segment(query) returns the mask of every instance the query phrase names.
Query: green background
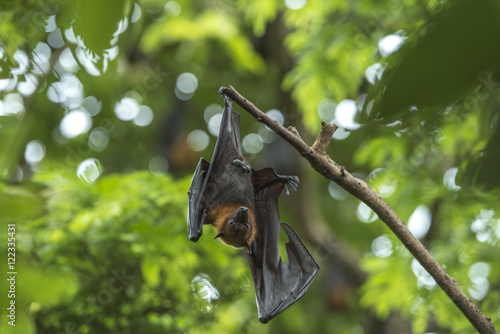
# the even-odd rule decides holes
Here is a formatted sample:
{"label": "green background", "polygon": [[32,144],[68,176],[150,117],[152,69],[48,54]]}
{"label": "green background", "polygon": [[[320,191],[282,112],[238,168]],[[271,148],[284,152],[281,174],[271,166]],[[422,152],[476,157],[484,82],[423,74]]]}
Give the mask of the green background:
{"label": "green background", "polygon": [[[327,151],[333,160],[369,183],[410,227],[425,226],[419,237],[429,251],[498,328],[500,324],[500,248],[499,174],[500,1],[496,0],[417,1],[307,0],[172,1],[8,0],[0,3],[0,333],[475,333],[472,326],[381,221],[354,198],[314,172],[297,153],[239,108],[245,155],[255,169],[273,165],[278,173],[300,176],[300,190],[280,199],[281,218],[295,229],[322,268],[305,297],[265,326],[258,322],[252,280],[242,252],[213,241],[214,229],[207,226],[199,243],[189,242],[186,226],[187,188],[199,157],[210,159],[216,139],[209,131],[211,117],[223,109],[218,87],[230,84],[263,111],[280,110],[285,126],[293,125],[311,145],[323,119],[342,125]],[[16,223],[16,327],[7,325],[7,226]],[[84,115],[76,135],[65,135],[64,119],[77,109]],[[153,119],[123,116],[115,111],[120,104]],[[345,124],[343,105],[350,105],[355,117]],[[396,40],[389,51],[383,43]]]}

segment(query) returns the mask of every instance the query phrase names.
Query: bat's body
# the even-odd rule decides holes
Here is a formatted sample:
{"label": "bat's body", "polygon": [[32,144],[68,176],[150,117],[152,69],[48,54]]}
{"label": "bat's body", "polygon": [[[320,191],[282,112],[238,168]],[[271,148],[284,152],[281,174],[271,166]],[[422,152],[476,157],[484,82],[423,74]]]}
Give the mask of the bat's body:
{"label": "bat's body", "polygon": [[246,247],[252,242],[255,235],[254,196],[252,181],[252,170],[245,160],[241,153],[239,125],[239,115],[230,107],[225,108],[219,134],[211,164],[202,158],[199,163],[190,188],[189,199],[189,238],[196,242],[202,234],[202,225],[211,224],[217,228],[218,233],[216,237],[221,239],[225,243],[234,247]]}
{"label": "bat's body", "polygon": [[[189,236],[192,241],[197,241],[202,233],[202,225],[207,224],[212,224],[218,229],[219,233],[227,227],[227,218],[231,217],[235,210],[241,207],[246,207],[253,215],[254,209],[254,196],[251,169],[242,155],[241,150],[239,123],[239,116],[230,106],[225,108],[220,127],[220,132],[213,155],[211,164],[201,158],[196,170],[189,190],[188,223]],[[221,235],[223,241],[225,240]]]}
{"label": "bat's body", "polygon": [[237,248],[244,248],[254,282],[260,321],[265,323],[280,313],[304,295],[318,271],[319,267],[293,230],[286,224],[282,224],[290,240],[286,247],[290,264],[284,264],[279,257],[278,244],[280,222],[279,217],[278,198],[284,188],[288,186],[297,189],[298,177],[277,175],[273,168],[267,168],[256,171],[250,167],[242,155],[239,126],[239,115],[231,107],[231,101],[225,96],[225,107],[218,138],[211,163],[201,158],[195,171],[188,194],[188,228],[190,241],[196,241],[201,237],[203,224],[212,224],[217,230],[216,238],[220,238],[224,243]]}

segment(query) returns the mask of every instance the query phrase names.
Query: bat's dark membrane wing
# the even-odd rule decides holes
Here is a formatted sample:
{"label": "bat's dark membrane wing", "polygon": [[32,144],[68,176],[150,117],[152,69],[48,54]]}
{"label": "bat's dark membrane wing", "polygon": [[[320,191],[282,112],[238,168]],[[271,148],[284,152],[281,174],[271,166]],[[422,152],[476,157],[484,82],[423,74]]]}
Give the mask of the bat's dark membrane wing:
{"label": "bat's dark membrane wing", "polygon": [[205,184],[205,181],[210,165],[205,159],[201,158],[194,173],[188,192],[188,231],[190,240],[196,242],[202,234],[202,230],[204,214],[206,207],[202,190]]}
{"label": "bat's dark membrane wing", "polygon": [[[279,182],[283,184],[286,192],[288,195],[288,187],[295,191],[298,189],[299,179],[297,176],[277,175],[273,167],[268,167],[257,171],[253,170],[252,184],[254,185],[254,189],[255,193],[260,193],[260,198],[267,197],[269,194],[264,190],[269,186],[279,181]],[[272,188],[267,190],[273,191]]]}
{"label": "bat's dark membrane wing", "polygon": [[221,163],[221,159],[226,161],[226,150],[228,149],[234,152],[240,158],[242,158],[240,127],[240,115],[232,109],[232,100],[226,96],[224,96],[224,106],[223,115],[220,126],[219,134],[212,158],[212,163],[216,161]]}
{"label": "bat's dark membrane wing", "polygon": [[280,223],[278,204],[278,197],[287,184],[291,186],[297,179],[290,177],[278,176],[271,167],[255,172],[256,183],[258,186],[261,179],[261,187],[256,193],[257,235],[255,242],[250,246],[252,253],[245,250],[247,260],[251,270],[255,288],[259,319],[261,323],[266,323],[289,307],[304,295],[320,268],[291,227],[285,223],[281,224],[289,239],[286,248],[288,259],[288,265],[280,259],[278,248]]}
{"label": "bat's dark membrane wing", "polygon": [[206,220],[206,215],[212,207],[216,198],[223,192],[228,190],[227,178],[222,174],[226,173],[226,167],[236,159],[242,159],[239,123],[239,114],[234,111],[231,106],[232,102],[230,99],[224,96],[225,100],[225,104],[218,137],[213,154],[211,164],[202,158],[201,159],[194,173],[188,193],[188,231],[190,240],[196,242],[202,234],[203,225],[208,222]]}

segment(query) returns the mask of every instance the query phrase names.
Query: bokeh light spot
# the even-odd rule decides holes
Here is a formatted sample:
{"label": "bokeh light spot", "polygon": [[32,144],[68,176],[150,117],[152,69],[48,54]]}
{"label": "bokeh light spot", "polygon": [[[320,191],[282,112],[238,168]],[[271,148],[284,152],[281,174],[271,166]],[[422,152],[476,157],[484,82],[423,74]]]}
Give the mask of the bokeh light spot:
{"label": "bokeh light spot", "polygon": [[399,33],[393,34],[388,35],[382,38],[378,41],[378,45],[380,54],[384,57],[386,57],[391,54],[398,50],[404,42],[406,38],[406,37],[402,36],[403,32],[401,30]]}
{"label": "bokeh light spot", "polygon": [[153,121],[154,115],[153,111],[152,110],[149,106],[141,105],[138,112],[137,116],[133,119],[133,123],[138,126],[144,127],[149,125]]}
{"label": "bokeh light spot", "polygon": [[64,46],[64,42],[60,28],[58,28],[51,32],[50,32],[47,38],[47,42],[52,48],[56,49],[60,48]]}
{"label": "bokeh light spot", "polygon": [[30,164],[34,164],[38,163],[44,158],[45,154],[45,146],[41,141],[37,140],[31,140],[26,146],[26,147],[24,155],[26,161]]}
{"label": "bokeh light spot", "polygon": [[194,74],[187,72],[180,74],[177,78],[176,82],[175,93],[178,98],[182,100],[189,100],[194,94],[198,86],[198,80]]}
{"label": "bokeh light spot", "polygon": [[433,289],[436,285],[436,283],[434,279],[422,266],[416,259],[413,259],[411,265],[412,270],[415,275],[417,278],[417,286],[422,286],[429,290]]}
{"label": "bokeh light spot", "polygon": [[0,79],[0,91],[10,92],[10,91],[14,90],[17,84],[18,81],[17,76],[17,75],[12,78],[10,78]]}
{"label": "bokeh light spot", "polygon": [[218,300],[220,296],[219,292],[216,288],[212,283],[209,276],[204,273],[200,273],[195,276],[192,280],[191,285],[193,293],[198,300],[199,309],[203,312],[210,312],[213,308],[213,301]]}
{"label": "bokeh light spot", "polygon": [[243,150],[251,154],[255,154],[259,152],[263,149],[263,140],[258,134],[252,133],[244,137],[242,141]]}
{"label": "bokeh light spot", "polygon": [[223,108],[221,105],[214,103],[207,106],[204,111],[204,118],[206,122],[210,122],[209,121],[214,115],[223,113]]}
{"label": "bokeh light spot", "polygon": [[308,0],[285,0],[285,6],[290,9],[293,10],[297,10],[302,8],[306,5],[307,1]]}
{"label": "bokeh light spot", "polygon": [[284,116],[282,112],[276,109],[272,109],[265,113],[269,116],[269,117],[276,121],[281,125],[283,126],[284,122]]}
{"label": "bokeh light spot", "polygon": [[195,130],[191,132],[190,132],[187,138],[187,142],[190,147],[193,151],[201,151],[205,149],[208,146],[210,139],[209,135],[204,131],[200,130]]}
{"label": "bokeh light spot", "polygon": [[426,205],[419,205],[415,210],[410,217],[408,221],[408,228],[416,238],[420,239],[424,237],[427,233],[430,227],[431,223],[432,216],[430,211]]}
{"label": "bokeh light spot", "polygon": [[220,128],[220,126],[222,119],[222,114],[216,114],[210,118],[207,125],[209,133],[214,136],[218,137]]}
{"label": "bokeh light spot", "polygon": [[448,190],[455,191],[457,191],[461,189],[461,187],[457,185],[456,184],[455,180],[458,172],[458,168],[454,167],[455,168],[451,168],[446,171],[443,177],[443,182],[445,186]]}
{"label": "bokeh light spot", "polygon": [[83,181],[87,183],[91,183],[95,182],[100,175],[102,171],[100,161],[94,158],[90,158],[83,161],[78,165],[76,173],[79,178]]}
{"label": "bokeh light spot", "polygon": [[487,295],[489,288],[490,284],[488,278],[487,280],[490,270],[490,264],[483,262],[477,262],[470,266],[469,273],[469,277],[473,285],[473,286],[468,289],[469,294],[476,300],[482,300]]}
{"label": "bokeh light spot", "polygon": [[277,135],[266,126],[259,123],[258,134],[260,136],[264,143],[271,143],[276,140],[277,136]]}
{"label": "bokeh light spot", "polygon": [[97,98],[93,96],[89,96],[84,98],[81,104],[81,106],[85,108],[89,113],[92,116],[96,116],[101,111],[102,107],[102,102],[97,99]]}
{"label": "bokeh light spot", "polygon": [[377,220],[378,218],[377,214],[374,213],[372,209],[367,206],[364,202],[361,202],[358,206],[356,213],[357,219],[364,223],[371,223]]}
{"label": "bokeh light spot", "polygon": [[115,104],[114,111],[115,115],[122,121],[128,121],[132,120],[138,116],[139,112],[139,104],[136,99],[129,97],[125,97],[119,101]]}
{"label": "bokeh light spot", "polygon": [[[75,55],[79,62],[90,75],[95,76],[99,76],[101,73],[95,64],[97,61],[97,55],[91,54],[90,50],[86,49],[81,48],[83,47],[78,46],[75,50]],[[103,65],[107,64],[107,62],[103,62]],[[103,67],[103,72],[105,72],[105,70]]]}
{"label": "bokeh light spot", "polygon": [[386,235],[382,235],[375,239],[372,243],[371,248],[374,255],[381,258],[385,258],[390,256],[393,253],[392,244],[390,240]]}
{"label": "bokeh light spot", "polygon": [[333,139],[338,140],[343,140],[347,138],[351,133],[351,132],[342,127],[339,127],[335,132],[332,137]]}
{"label": "bokeh light spot", "polygon": [[13,68],[11,70],[11,74],[14,75],[19,75],[24,74],[27,70],[29,62],[29,60],[27,54],[23,51],[19,49],[14,53],[13,59],[17,62],[18,66],[19,67]]}
{"label": "bokeh light spot", "polygon": [[349,194],[341,187],[336,183],[332,181],[330,181],[328,188],[330,195],[335,199],[340,201],[345,200],[348,198]]}
{"label": "bokeh light spot", "polygon": [[382,76],[385,70],[386,66],[380,63],[375,63],[367,68],[365,71],[365,76],[368,82],[372,83],[370,84],[375,84],[376,81],[381,79]]}
{"label": "bokeh light spot", "polygon": [[56,21],[56,16],[54,15],[48,16],[45,28],[45,31],[48,33],[53,31],[57,28]]}
{"label": "bokeh light spot", "polygon": [[70,48],[67,48],[62,51],[60,56],[59,57],[58,63],[62,68],[63,70],[67,72],[72,73],[76,72],[79,68],[78,64],[76,61]]}
{"label": "bokeh light spot", "polygon": [[337,103],[334,100],[326,98],[319,102],[317,109],[318,114],[320,118],[320,119],[324,120],[329,123],[330,123],[334,120],[336,107],[337,107]]}
{"label": "bokeh light spot", "polygon": [[175,17],[179,16],[181,12],[181,8],[180,4],[176,1],[169,1],[165,4],[164,9],[164,11],[174,17]]}
{"label": "bokeh light spot", "polygon": [[84,93],[83,92],[83,86],[79,79],[75,75],[71,74],[65,74],[61,77],[60,81],[52,83],[49,87],[47,93],[48,98],[52,101],[56,103],[60,103],[70,109],[76,108],[80,106],[83,100]]}
{"label": "bokeh light spot", "polygon": [[4,97],[3,104],[3,114],[6,115],[18,115],[24,112],[25,108],[24,105],[24,101],[21,95],[17,93],[10,93],[12,94],[8,94]]}
{"label": "bokeh light spot", "polygon": [[357,111],[356,101],[349,99],[345,99],[338,104],[335,110],[335,117],[334,122],[339,126],[344,128],[348,130],[355,130],[359,128],[360,124],[354,121]]}
{"label": "bokeh light spot", "polygon": [[92,124],[92,120],[90,116],[86,110],[82,109],[77,109],[66,114],[63,118],[60,123],[60,131],[63,136],[70,139],[87,132],[91,128]]}
{"label": "bokeh light spot", "polygon": [[160,175],[164,174],[168,171],[169,165],[167,159],[161,156],[156,156],[152,158],[151,158],[148,165],[149,170],[152,174],[156,175]]}
{"label": "bokeh light spot", "polygon": [[134,3],[134,7],[133,12],[131,18],[131,23],[135,23],[136,22],[140,19],[142,12],[141,7],[136,3]]}
{"label": "bokeh light spot", "polygon": [[24,96],[30,96],[36,91],[38,84],[38,79],[35,75],[31,74],[27,74],[25,75],[26,81],[22,82],[19,83],[17,87],[19,93],[20,93]]}
{"label": "bokeh light spot", "polygon": [[89,139],[89,145],[93,151],[103,151],[107,146],[109,142],[109,132],[106,128],[102,127],[98,127],[94,129],[90,132]]}

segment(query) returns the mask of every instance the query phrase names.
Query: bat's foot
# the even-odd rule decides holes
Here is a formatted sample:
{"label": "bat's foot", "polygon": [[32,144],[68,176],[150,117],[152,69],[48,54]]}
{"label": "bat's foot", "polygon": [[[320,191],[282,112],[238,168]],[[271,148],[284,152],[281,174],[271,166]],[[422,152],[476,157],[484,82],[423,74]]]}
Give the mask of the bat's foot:
{"label": "bat's foot", "polygon": [[289,186],[292,190],[297,191],[299,182],[299,178],[297,176],[279,175],[278,174],[278,179],[283,182],[285,186],[285,190],[287,194],[289,194],[289,190],[288,188]]}
{"label": "bat's foot", "polygon": [[249,173],[251,171],[251,167],[241,160],[237,159],[233,160],[233,165],[242,169],[244,172]]}

